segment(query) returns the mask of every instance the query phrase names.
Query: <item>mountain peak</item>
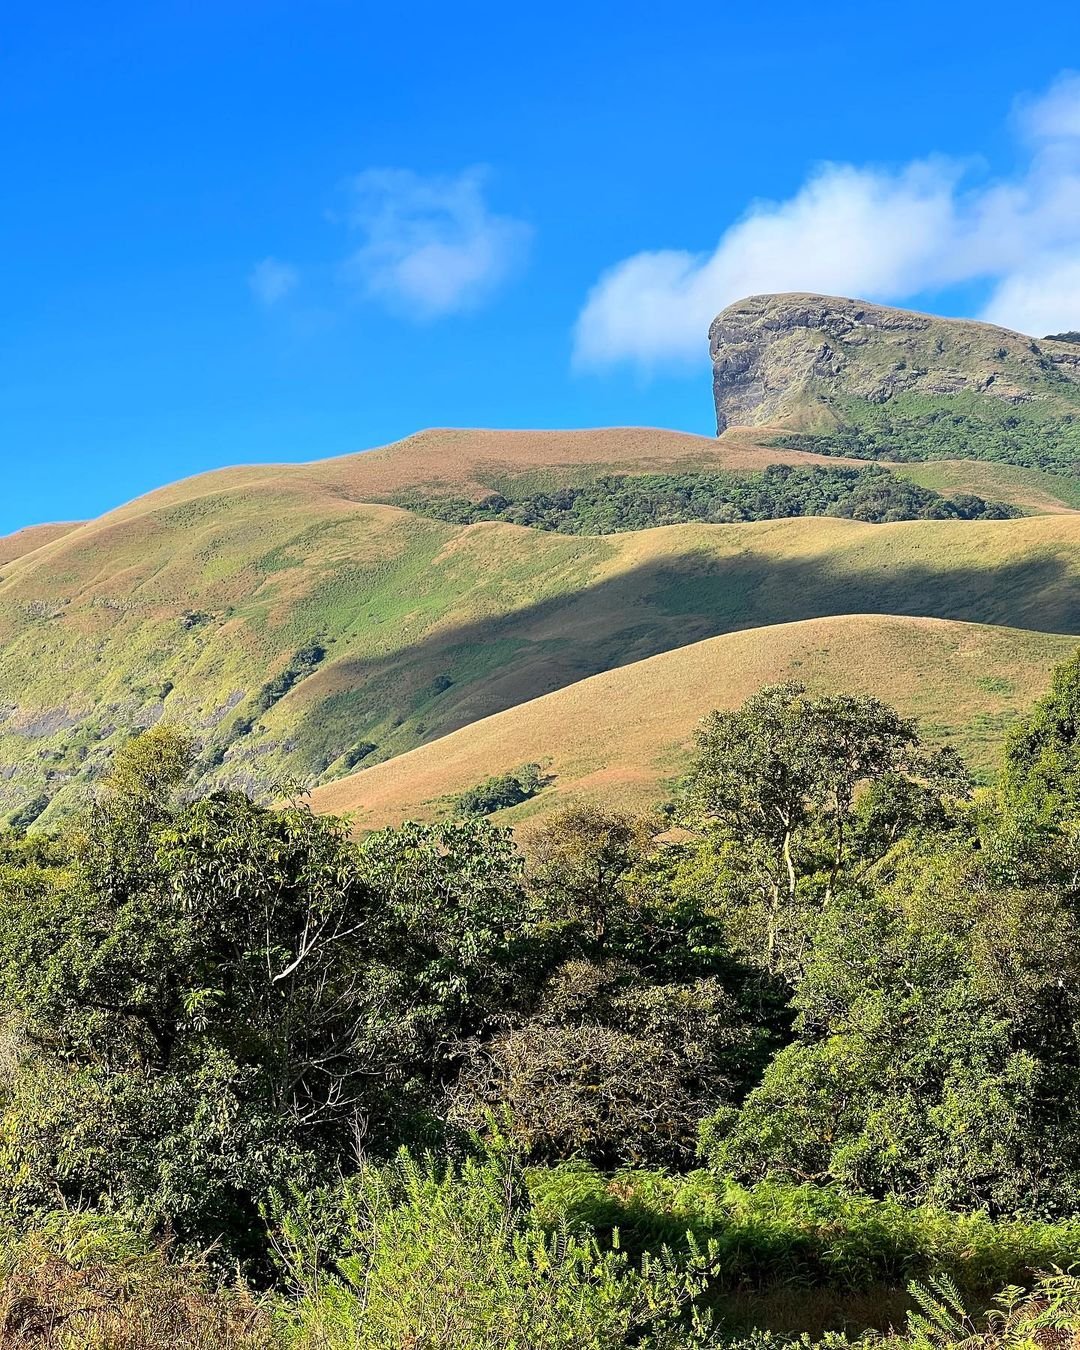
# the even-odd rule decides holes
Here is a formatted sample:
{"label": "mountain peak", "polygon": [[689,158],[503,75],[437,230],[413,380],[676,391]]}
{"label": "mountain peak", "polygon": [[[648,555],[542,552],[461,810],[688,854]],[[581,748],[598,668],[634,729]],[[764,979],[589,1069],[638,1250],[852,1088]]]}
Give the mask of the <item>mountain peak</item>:
{"label": "mountain peak", "polygon": [[904,393],[940,398],[972,393],[1013,404],[1080,394],[1080,351],[1075,344],[1055,339],[1036,339],[995,325],[964,319],[949,319],[850,298],[801,293],[753,295],[730,305],[717,316],[710,328],[718,433],[731,425],[781,424],[804,430],[836,423],[835,402],[840,397],[881,405]]}

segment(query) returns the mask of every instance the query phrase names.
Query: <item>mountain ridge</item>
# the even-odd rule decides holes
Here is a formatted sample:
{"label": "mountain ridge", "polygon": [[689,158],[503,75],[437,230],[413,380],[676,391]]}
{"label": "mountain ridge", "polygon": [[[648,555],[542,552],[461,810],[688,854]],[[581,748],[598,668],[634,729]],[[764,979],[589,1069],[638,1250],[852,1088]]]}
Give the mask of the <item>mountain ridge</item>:
{"label": "mountain ridge", "polygon": [[737,424],[780,427],[768,439],[769,445],[896,464],[972,459],[1047,472],[1070,484],[1064,491],[1074,502],[1080,492],[1080,346],[1051,338],[1040,339],[976,321],[946,319],[845,298],[794,293],[749,297],[722,310],[709,329],[716,425],[723,430]]}

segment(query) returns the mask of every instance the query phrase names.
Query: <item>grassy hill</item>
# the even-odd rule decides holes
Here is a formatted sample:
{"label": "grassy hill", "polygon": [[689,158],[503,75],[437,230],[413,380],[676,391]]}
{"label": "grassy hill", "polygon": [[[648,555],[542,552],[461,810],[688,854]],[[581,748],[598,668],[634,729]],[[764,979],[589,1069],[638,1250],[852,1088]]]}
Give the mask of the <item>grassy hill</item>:
{"label": "grassy hill", "polygon": [[449,799],[465,787],[536,761],[554,781],[534,799],[499,815],[508,822],[526,820],[573,799],[590,798],[641,809],[655,803],[684,766],[696,725],[710,709],[735,707],[764,683],[798,678],[816,692],[844,690],[878,695],[919,720],[928,739],[953,743],[979,771],[990,767],[1006,725],[1044,690],[1051,667],[1074,651],[1077,639],[985,625],[883,615],[852,615],[769,626],[711,638],[596,676],[482,720],[427,745],[316,790],[313,801],[318,809],[351,813],[360,827],[377,827],[406,818],[428,819],[447,811]]}
{"label": "grassy hill", "polygon": [[201,784],[264,788],[286,776],[319,783],[379,763],[482,719],[597,675],[738,630],[855,613],[927,617],[1064,634],[1080,632],[1080,499],[1061,475],[978,460],[887,466],[929,487],[1005,500],[1042,515],[1012,521],[922,521],[883,526],[808,517],[734,525],[679,524],[625,534],[562,536],[502,523],[463,525],[423,517],[394,503],[412,490],[463,498],[585,484],[607,475],[720,471],[748,475],[773,464],[837,464],[841,459],[775,445],[776,426],[764,425],[711,438],[647,428],[535,432],[432,430],[374,451],[309,464],[242,466],[177,482],[83,525],[36,527],[0,541],[0,815],[61,811],[79,802],[125,736],[162,718],[189,726],[199,739]]}
{"label": "grassy hill", "polygon": [[900,464],[888,461],[888,467],[922,486],[947,494],[972,493],[988,499],[1005,501],[1032,514],[1080,509],[1080,477],[1051,473],[1040,469],[997,462],[959,459]]}
{"label": "grassy hill", "polygon": [[[809,518],[730,526],[677,526],[601,538],[556,536],[502,524],[455,527],[357,497],[419,471],[417,447],[404,444],[380,455],[285,469],[241,469],[179,484],[56,538],[6,567],[0,587],[0,760],[0,811],[15,811],[46,796],[59,808],[75,801],[128,730],[164,717],[191,726],[202,741],[204,782],[258,787],[290,774],[312,780],[391,755],[588,676],[729,631],[826,615],[868,612],[930,616],[1064,633],[1080,632],[1080,516],[1061,514],[998,522],[921,522],[882,526]],[[629,435],[647,438],[657,458],[701,451],[697,439],[650,433],[614,433],[598,446],[579,436],[587,464],[610,463]],[[472,439],[502,471],[536,471],[540,452],[497,458],[497,434]],[[452,473],[474,472],[477,460],[464,457]],[[724,446],[717,455],[753,453]],[[418,458],[431,459],[430,438]]]}

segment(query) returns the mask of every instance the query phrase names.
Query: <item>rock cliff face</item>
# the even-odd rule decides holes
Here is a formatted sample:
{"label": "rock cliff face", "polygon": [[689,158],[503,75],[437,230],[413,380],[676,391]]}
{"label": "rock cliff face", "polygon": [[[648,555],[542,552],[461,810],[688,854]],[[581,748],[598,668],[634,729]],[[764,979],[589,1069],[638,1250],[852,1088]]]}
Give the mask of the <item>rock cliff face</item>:
{"label": "rock cliff face", "polygon": [[1032,337],[974,321],[945,319],[850,299],[804,294],[752,296],[726,308],[712,323],[710,336],[718,433],[729,426],[773,424],[808,430],[836,424],[835,399],[847,397],[881,404],[906,391],[935,396],[975,393],[1014,404],[1065,399],[1074,406],[1080,393],[1080,348],[1072,342]]}

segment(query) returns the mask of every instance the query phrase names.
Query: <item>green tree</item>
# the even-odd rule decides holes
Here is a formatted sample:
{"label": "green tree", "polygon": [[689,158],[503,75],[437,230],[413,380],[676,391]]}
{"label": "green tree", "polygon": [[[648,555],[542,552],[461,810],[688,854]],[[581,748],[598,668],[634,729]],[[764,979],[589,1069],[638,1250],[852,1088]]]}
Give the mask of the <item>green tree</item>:
{"label": "green tree", "polygon": [[698,735],[697,751],[679,802],[680,822],[710,837],[727,870],[746,879],[762,913],[764,962],[770,973],[796,971],[804,953],[812,914],[829,905],[840,886],[860,879],[912,826],[944,816],[943,796],[968,791],[967,775],[953,753],[928,754],[921,745],[915,724],[876,698],[850,695],[810,697],[802,684],[791,682],[764,688],[736,710],[711,713]]}
{"label": "green tree", "polygon": [[416,1132],[420,1118],[431,1115],[456,1064],[453,1048],[462,1037],[480,1033],[516,987],[510,958],[523,915],[517,856],[508,838],[480,822],[386,832],[357,849],[343,820],[314,816],[301,800],[270,810],[237,793],[221,793],[184,805],[178,800],[187,743],[160,731],[131,746],[74,841],[70,864],[59,868],[21,861],[0,871],[0,996],[8,1013],[6,1050],[13,1069],[0,1100],[0,1142],[13,1205],[24,1210],[59,1194],[68,1202],[120,1204],[194,1242],[224,1239],[227,1252],[249,1256],[259,1245],[258,1204],[271,1184],[349,1165],[359,1147],[385,1152]]}
{"label": "green tree", "polygon": [[741,1109],[722,1111],[705,1124],[705,1148],[716,1167],[739,1174],[833,1181],[875,1194],[919,1195],[959,1208],[986,1206],[1005,1211],[1043,1207],[1070,1212],[1080,1200],[1080,1136],[1074,1106],[1080,1087],[1080,932],[1074,907],[1050,885],[1000,885],[977,842],[961,834],[948,845],[905,844],[892,882],[861,894],[845,893],[823,917],[809,966],[795,996],[797,1039],[777,1056]]}
{"label": "green tree", "polygon": [[562,925],[590,947],[594,955],[600,956],[609,944],[612,929],[628,911],[627,877],[649,854],[656,828],[647,817],[585,804],[569,806],[551,816],[528,837],[528,852],[532,885],[541,894],[544,918]]}
{"label": "green tree", "polygon": [[1080,894],[1080,651],[1054,669],[1050,691],[1036,703],[1030,714],[1012,726],[1006,744],[1000,786],[1005,820],[996,840],[1009,866],[1023,875],[1055,876],[1073,894]]}

